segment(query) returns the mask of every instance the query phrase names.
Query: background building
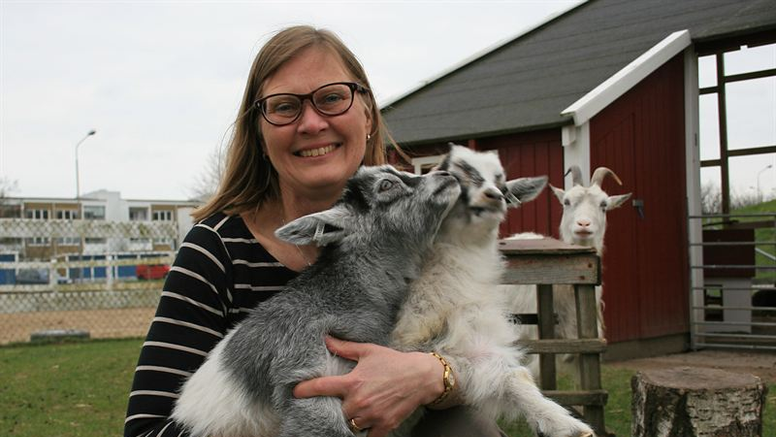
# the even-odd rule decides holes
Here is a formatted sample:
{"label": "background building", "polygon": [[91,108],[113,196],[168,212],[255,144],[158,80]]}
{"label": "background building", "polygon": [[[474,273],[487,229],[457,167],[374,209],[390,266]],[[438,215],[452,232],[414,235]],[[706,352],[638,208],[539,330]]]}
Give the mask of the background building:
{"label": "background building", "polygon": [[[627,355],[687,350],[693,321],[705,321],[708,298],[704,285],[703,260],[702,238],[700,169],[719,171],[723,191],[723,212],[729,211],[729,164],[738,157],[776,153],[776,144],[734,146],[727,143],[726,91],[740,83],[760,84],[776,76],[776,65],[740,74],[725,68],[725,59],[743,48],[751,50],[776,43],[776,9],[772,0],[677,1],[673,0],[592,0],[580,5],[445,73],[384,106],[382,110],[393,138],[415,157],[416,167],[431,163],[427,156],[446,152],[448,140],[480,150],[498,150],[510,178],[546,174],[554,186],[565,187],[564,172],[572,163],[581,167],[585,181],[599,165],[613,169],[625,183],[621,188],[609,180],[603,188],[611,194],[633,192],[633,205],[610,213],[603,264],[605,315],[610,354],[626,351]],[[556,236],[562,208],[547,191],[539,199],[510,214],[501,234],[533,231]],[[702,159],[699,143],[699,105],[704,97],[716,101],[719,140],[715,159]],[[698,63],[715,63],[717,72],[708,85],[699,86]],[[772,127],[774,118],[758,121]]]}
{"label": "background building", "polygon": [[[135,265],[115,265],[110,271],[106,271],[106,260],[166,256],[175,252],[193,223],[190,215],[199,202],[122,199],[119,192],[101,190],[84,195],[80,199],[7,197],[0,200],[0,262],[25,262],[30,268],[4,269],[0,281],[5,284],[23,283],[44,284],[65,281],[111,277],[134,277],[136,273]],[[82,262],[73,267],[55,269],[56,275],[51,275],[52,268],[42,265],[38,268],[29,262]],[[91,260],[95,265],[83,265]]]}

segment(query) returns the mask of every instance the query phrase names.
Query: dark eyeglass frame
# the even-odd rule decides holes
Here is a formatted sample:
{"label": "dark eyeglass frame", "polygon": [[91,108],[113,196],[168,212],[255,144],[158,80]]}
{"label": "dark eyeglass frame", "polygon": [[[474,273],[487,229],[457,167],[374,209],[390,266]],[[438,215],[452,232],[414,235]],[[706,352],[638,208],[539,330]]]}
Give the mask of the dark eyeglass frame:
{"label": "dark eyeglass frame", "polygon": [[[349,110],[352,106],[355,98],[355,92],[364,93],[369,93],[369,89],[357,83],[351,82],[335,82],[327,84],[321,86],[309,93],[305,94],[283,93],[278,93],[263,97],[255,101],[254,105],[260,112],[265,120],[269,123],[275,126],[285,126],[293,123],[299,119],[303,111],[304,100],[309,100],[313,108],[320,114],[326,116],[335,116],[343,114]],[[328,113],[318,108],[313,98],[314,95],[320,90],[333,85],[345,85],[350,89],[351,93],[349,105],[345,109],[340,112],[332,113]],[[299,110],[296,116],[287,122],[281,123],[277,123],[270,120],[266,112],[266,106],[265,104],[268,99],[278,96],[291,96],[298,99],[300,103]]]}

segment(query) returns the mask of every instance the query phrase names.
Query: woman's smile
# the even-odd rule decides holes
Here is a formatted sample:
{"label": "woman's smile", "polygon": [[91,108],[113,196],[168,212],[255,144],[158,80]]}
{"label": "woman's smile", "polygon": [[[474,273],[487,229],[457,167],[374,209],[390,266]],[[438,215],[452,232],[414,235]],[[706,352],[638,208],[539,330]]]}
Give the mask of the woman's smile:
{"label": "woman's smile", "polygon": [[332,143],[325,146],[312,147],[303,149],[298,151],[294,152],[294,155],[305,158],[325,156],[334,151],[342,145],[339,143]]}

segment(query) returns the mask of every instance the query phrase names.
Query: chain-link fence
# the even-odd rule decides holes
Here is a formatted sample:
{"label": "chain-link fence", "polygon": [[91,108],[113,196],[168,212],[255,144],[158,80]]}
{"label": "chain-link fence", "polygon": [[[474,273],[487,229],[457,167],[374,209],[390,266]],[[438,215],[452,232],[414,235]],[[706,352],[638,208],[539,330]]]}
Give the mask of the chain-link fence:
{"label": "chain-link fence", "polygon": [[170,221],[114,222],[102,220],[62,220],[0,219],[0,344],[28,341],[32,338],[43,338],[74,334],[94,338],[144,336],[153,316],[163,283],[178,246],[179,234],[177,223]]}

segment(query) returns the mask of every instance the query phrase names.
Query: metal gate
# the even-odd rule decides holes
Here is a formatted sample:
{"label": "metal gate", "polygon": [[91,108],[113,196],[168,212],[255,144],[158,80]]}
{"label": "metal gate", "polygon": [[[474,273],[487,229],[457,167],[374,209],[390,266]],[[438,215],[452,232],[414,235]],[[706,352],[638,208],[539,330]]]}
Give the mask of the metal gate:
{"label": "metal gate", "polygon": [[692,349],[714,347],[776,350],[776,212],[750,214],[720,214],[689,216],[690,221],[700,221],[703,230],[701,241],[690,241],[690,249],[701,247],[692,258],[690,315]]}

